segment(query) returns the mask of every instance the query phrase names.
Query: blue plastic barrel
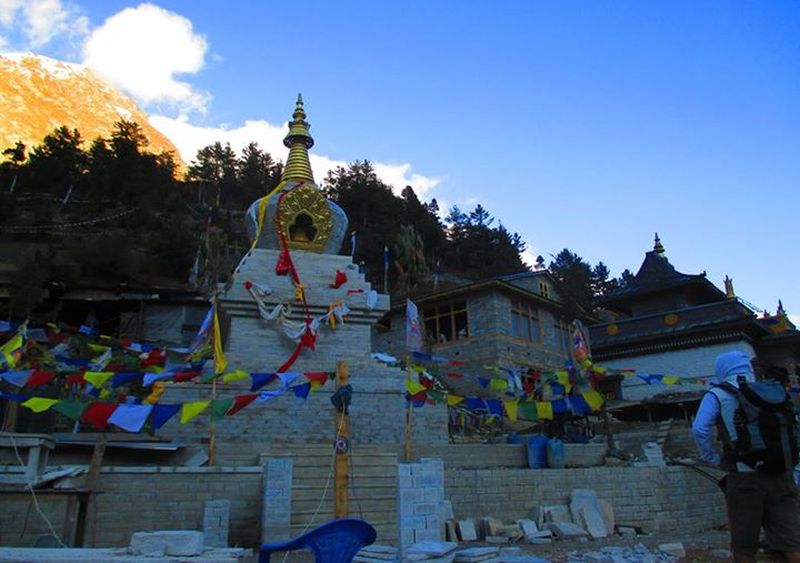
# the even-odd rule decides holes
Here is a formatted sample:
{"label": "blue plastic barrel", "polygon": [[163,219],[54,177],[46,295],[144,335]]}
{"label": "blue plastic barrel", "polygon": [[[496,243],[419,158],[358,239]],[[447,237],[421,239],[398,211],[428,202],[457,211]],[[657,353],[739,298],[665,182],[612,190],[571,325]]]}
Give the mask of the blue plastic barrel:
{"label": "blue plastic barrel", "polygon": [[546,449],[547,453],[547,467],[560,469],[565,467],[565,450],[564,443],[558,439],[552,438],[547,441]]}
{"label": "blue plastic barrel", "polygon": [[547,467],[547,448],[548,440],[547,436],[536,434],[528,437],[527,448],[528,462],[529,468],[538,469]]}

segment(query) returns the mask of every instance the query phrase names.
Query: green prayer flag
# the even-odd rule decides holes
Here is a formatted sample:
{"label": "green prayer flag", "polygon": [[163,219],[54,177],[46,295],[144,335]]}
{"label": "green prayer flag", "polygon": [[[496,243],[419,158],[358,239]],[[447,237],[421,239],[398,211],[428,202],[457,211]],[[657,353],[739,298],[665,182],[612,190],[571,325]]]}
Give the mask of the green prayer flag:
{"label": "green prayer flag", "polygon": [[80,419],[81,415],[88,406],[89,403],[87,403],[76,401],[61,401],[52,407],[54,410],[71,419],[76,420]]}
{"label": "green prayer flag", "polygon": [[429,390],[427,394],[428,397],[432,399],[437,403],[444,401],[445,396],[445,392],[439,391]]}
{"label": "green prayer flag", "polygon": [[211,419],[214,421],[222,420],[234,401],[233,397],[227,398],[217,399],[212,401],[211,410]]}
{"label": "green prayer flag", "polygon": [[535,403],[527,401],[520,401],[518,405],[518,410],[517,415],[519,420],[534,421],[538,420],[538,415]]}

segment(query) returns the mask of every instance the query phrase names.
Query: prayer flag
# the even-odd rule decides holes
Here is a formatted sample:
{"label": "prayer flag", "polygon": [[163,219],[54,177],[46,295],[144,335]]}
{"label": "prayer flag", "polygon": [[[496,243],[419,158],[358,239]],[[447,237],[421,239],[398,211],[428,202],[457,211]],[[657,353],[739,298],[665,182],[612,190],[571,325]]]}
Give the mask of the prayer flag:
{"label": "prayer flag", "polygon": [[535,402],[536,407],[537,417],[540,420],[553,420],[553,408],[551,402],[540,401]]}
{"label": "prayer flag", "polygon": [[246,379],[251,376],[249,373],[242,370],[237,370],[230,372],[223,374],[223,383],[230,383],[242,380],[242,379]]}
{"label": "prayer flag", "polygon": [[413,396],[419,393],[427,391],[427,388],[416,381],[412,379],[406,379],[406,388],[409,394]]}
{"label": "prayer flag", "polygon": [[247,394],[234,397],[232,406],[228,410],[225,414],[228,416],[232,416],[237,413],[246,406],[257,399],[261,395],[256,393]]}
{"label": "prayer flag", "polygon": [[57,399],[53,399],[38,397],[33,397],[20,404],[23,406],[28,408],[34,412],[38,413],[46,411],[54,405],[60,401]]}
{"label": "prayer flag", "polygon": [[489,413],[496,416],[501,417],[503,416],[503,406],[502,401],[495,399],[486,399],[485,402],[487,409]]}
{"label": "prayer flag", "polygon": [[277,375],[274,373],[251,373],[251,384],[250,391],[256,391],[267,384],[276,379],[277,379]]}
{"label": "prayer flag", "polygon": [[446,403],[447,401],[448,406],[454,406],[464,401],[464,398],[456,395],[448,394],[446,398]]}
{"label": "prayer flag", "polygon": [[54,410],[71,419],[75,420],[79,420],[82,414],[90,403],[86,403],[77,401],[60,401],[53,407]]}
{"label": "prayer flag", "polygon": [[210,405],[210,401],[196,401],[184,403],[181,409],[180,420],[180,424],[186,424],[200,414]]}
{"label": "prayer flag", "polygon": [[133,404],[119,404],[108,419],[108,423],[113,424],[129,432],[139,432],[145,423],[154,406],[145,404],[141,405]]}
{"label": "prayer flag", "polygon": [[212,421],[216,421],[220,420],[224,417],[226,413],[233,404],[234,399],[230,397],[226,398],[212,400],[211,409],[211,417]]}
{"label": "prayer flag", "polygon": [[406,349],[413,352],[422,350],[422,335],[418,309],[416,305],[409,299],[407,299],[406,308]]}
{"label": "prayer flag", "polygon": [[8,371],[0,374],[0,379],[18,387],[24,387],[34,370],[26,370],[24,371]]}
{"label": "prayer flag", "polygon": [[153,430],[158,430],[171,418],[180,410],[181,406],[180,404],[163,404],[161,405],[157,404],[153,406],[152,425]]}
{"label": "prayer flag", "polygon": [[518,404],[518,417],[523,420],[530,421],[534,421],[538,420],[538,415],[535,403],[524,401],[519,403]]}
{"label": "prayer flag", "polygon": [[106,382],[114,376],[114,372],[102,372],[88,371],[84,373],[84,379],[90,383],[95,387],[99,388],[103,386]]}
{"label": "prayer flag", "polygon": [[307,383],[292,387],[292,389],[296,397],[306,399],[311,389],[311,384],[307,382]]}
{"label": "prayer flag", "polygon": [[591,408],[593,412],[599,410],[602,406],[604,402],[603,395],[597,391],[593,390],[583,392],[583,397]]}
{"label": "prayer flag", "polygon": [[511,421],[518,421],[518,411],[519,399],[503,399],[503,405],[504,409],[507,416]]}
{"label": "prayer flag", "polygon": [[90,424],[95,428],[99,430],[102,430],[106,428],[108,423],[108,419],[117,407],[116,403],[104,402],[93,402],[84,410],[81,419]]}
{"label": "prayer flag", "polygon": [[215,371],[218,375],[224,372],[228,363],[223,351],[222,340],[219,318],[216,306],[214,308],[213,324],[214,330],[213,340],[214,360]]}

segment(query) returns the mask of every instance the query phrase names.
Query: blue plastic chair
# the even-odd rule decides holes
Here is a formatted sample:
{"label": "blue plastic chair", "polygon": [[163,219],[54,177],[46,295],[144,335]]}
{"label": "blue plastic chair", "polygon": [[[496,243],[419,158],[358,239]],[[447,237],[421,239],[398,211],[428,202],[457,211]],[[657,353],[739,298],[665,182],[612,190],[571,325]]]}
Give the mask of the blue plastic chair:
{"label": "blue plastic chair", "polygon": [[270,563],[270,553],[284,551],[291,551],[307,549],[313,552],[316,563],[350,563],[361,548],[374,543],[376,536],[376,530],[364,520],[344,518],[330,521],[295,538],[280,543],[262,544],[259,551],[259,563]]}

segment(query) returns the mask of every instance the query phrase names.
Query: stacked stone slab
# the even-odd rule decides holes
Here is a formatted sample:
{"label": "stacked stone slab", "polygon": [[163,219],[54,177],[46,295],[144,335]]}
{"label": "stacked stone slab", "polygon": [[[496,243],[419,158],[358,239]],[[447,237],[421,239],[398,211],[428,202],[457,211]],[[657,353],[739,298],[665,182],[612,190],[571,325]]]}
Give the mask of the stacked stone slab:
{"label": "stacked stone slab", "polygon": [[203,524],[203,537],[204,545],[210,547],[228,547],[228,538],[231,504],[229,500],[211,500],[204,503]]}
{"label": "stacked stone slab", "polygon": [[405,557],[406,549],[415,543],[426,541],[444,541],[444,518],[442,512],[444,505],[444,465],[440,459],[423,459],[418,462],[398,464],[398,491],[397,495],[399,543],[401,554]]}
{"label": "stacked stone slab", "polygon": [[[342,300],[351,311],[344,321],[333,328],[326,324],[319,328],[315,349],[304,348],[290,371],[306,372],[335,371],[337,360],[346,360],[353,392],[351,424],[354,442],[398,444],[403,442],[406,403],[404,397],[406,372],[386,366],[370,358],[372,325],[389,308],[388,295],[378,294],[373,307],[367,306],[371,287],[349,257],[295,250],[290,253],[304,289],[310,315],[317,318],[327,313],[331,304]],[[244,284],[248,281],[270,289],[264,305],[269,309],[280,303],[292,303],[289,320],[301,323],[306,319],[303,305],[295,299],[295,287],[290,277],[276,275],[275,268],[279,258],[279,250],[253,249],[242,259],[229,290],[219,297],[228,369],[251,372],[273,372],[292,355],[298,343],[286,336],[280,324],[262,319],[254,300]],[[289,393],[264,404],[252,404],[232,417],[226,418],[216,426],[217,440],[244,441],[271,439],[282,442],[332,442],[335,426],[330,400],[335,386],[330,382],[303,401]],[[414,411],[413,443],[426,444],[447,444],[447,407],[427,405]],[[172,419],[160,432],[196,442],[208,436],[208,417],[199,417],[184,426]],[[212,390],[209,384],[171,386],[161,401],[165,403],[193,401],[211,398]],[[250,392],[246,379],[245,383],[217,385],[217,397],[240,395]],[[337,270],[345,273],[348,282],[338,288],[332,288]]]}
{"label": "stacked stone slab", "polygon": [[264,465],[263,484],[261,541],[265,543],[288,539],[291,534],[291,507],[292,495],[293,461],[291,456],[267,458]]}

